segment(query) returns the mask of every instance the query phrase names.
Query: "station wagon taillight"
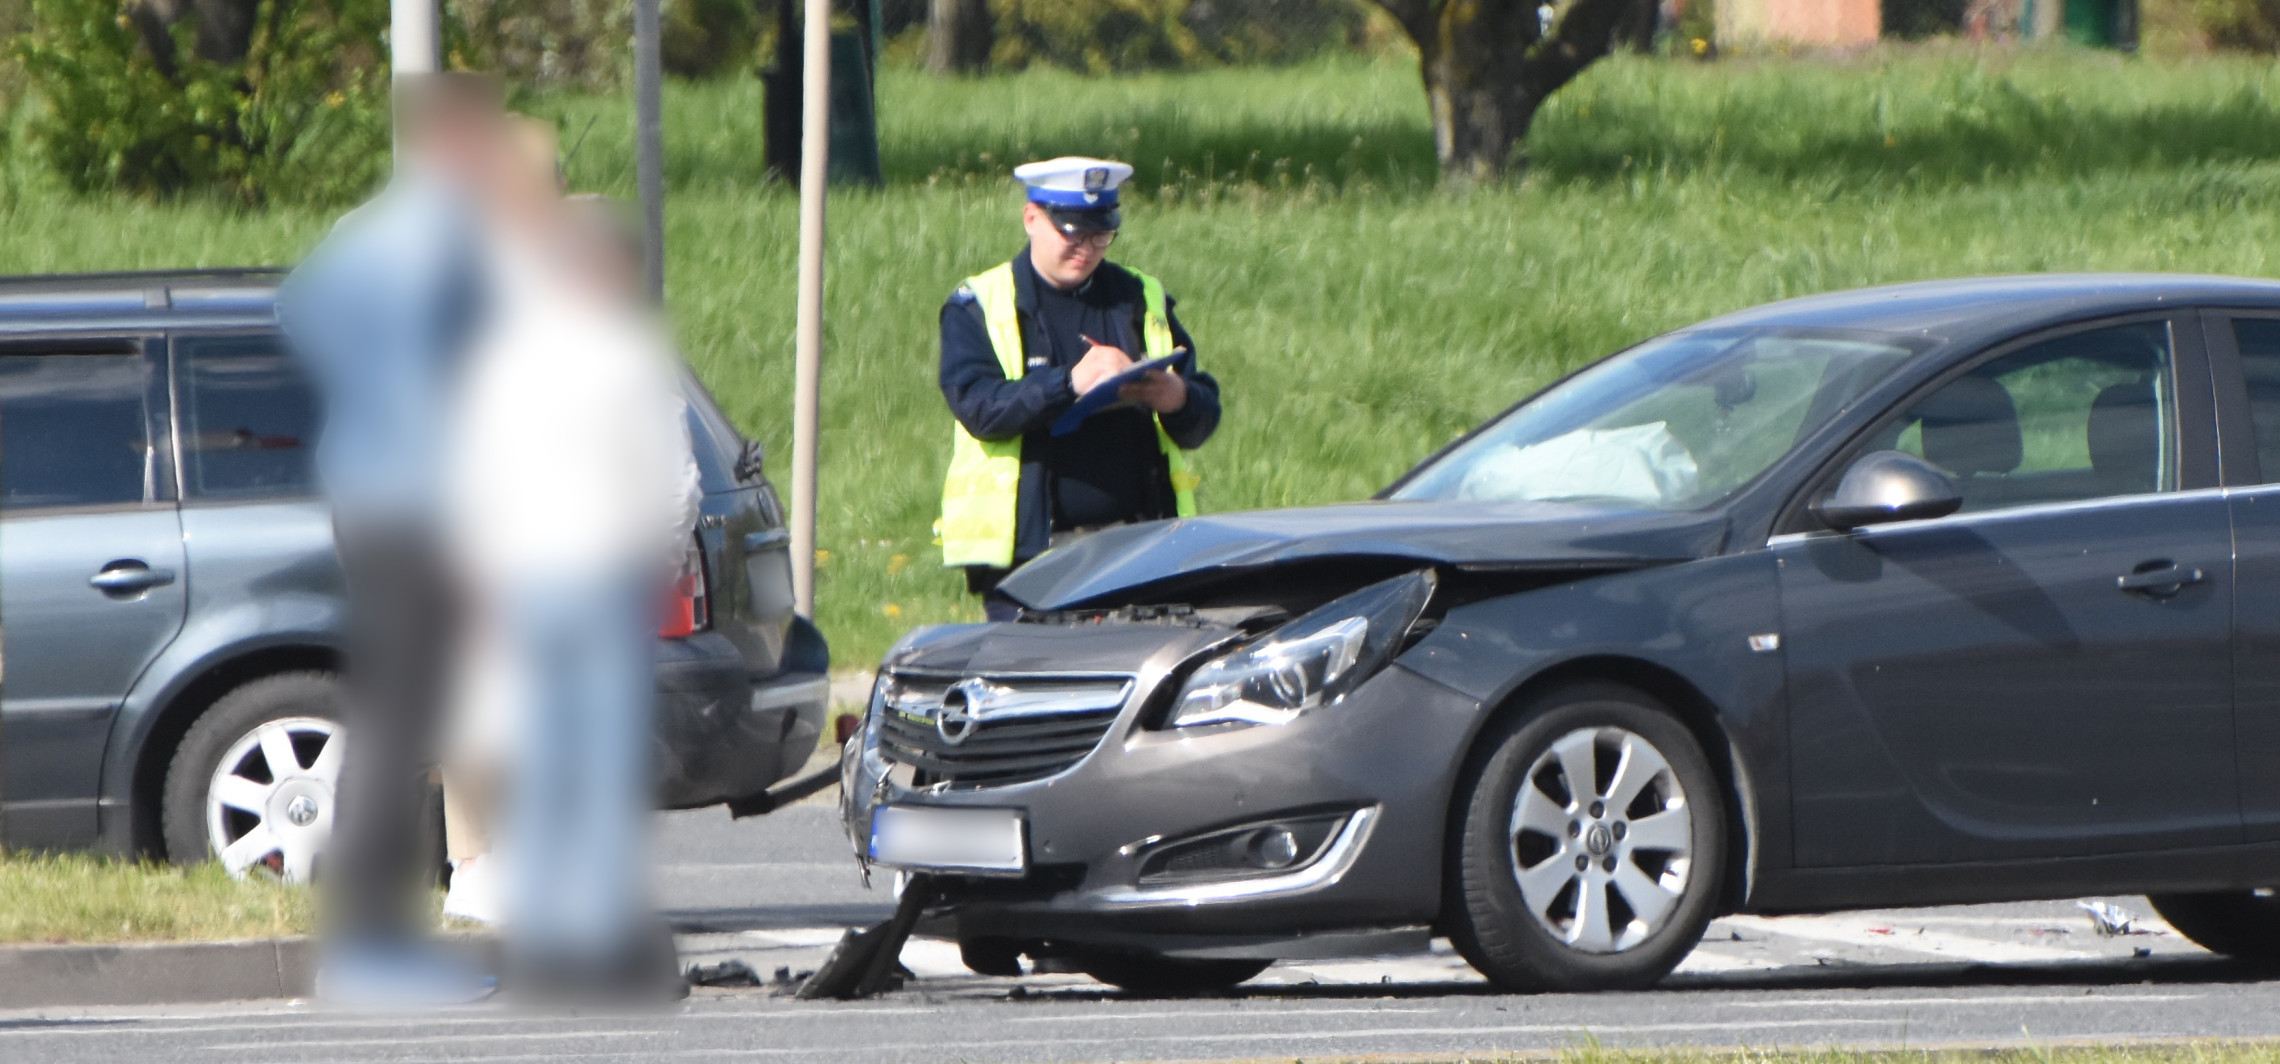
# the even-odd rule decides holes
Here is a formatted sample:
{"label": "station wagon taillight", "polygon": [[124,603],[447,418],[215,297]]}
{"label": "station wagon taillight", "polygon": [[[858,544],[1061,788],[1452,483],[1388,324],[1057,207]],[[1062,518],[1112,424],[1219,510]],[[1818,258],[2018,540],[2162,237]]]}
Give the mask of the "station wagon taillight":
{"label": "station wagon taillight", "polygon": [[686,637],[709,628],[710,622],[706,575],[701,540],[693,536],[662,604],[660,637],[670,639]]}

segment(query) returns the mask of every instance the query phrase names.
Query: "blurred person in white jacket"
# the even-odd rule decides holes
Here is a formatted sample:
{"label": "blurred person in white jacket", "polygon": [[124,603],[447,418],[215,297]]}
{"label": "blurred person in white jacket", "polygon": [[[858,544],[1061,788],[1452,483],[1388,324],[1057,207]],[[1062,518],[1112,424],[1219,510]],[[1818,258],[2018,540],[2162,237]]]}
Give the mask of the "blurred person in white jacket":
{"label": "blurred person in white jacket", "polygon": [[501,675],[504,775],[495,833],[511,978],[536,998],[683,993],[669,941],[647,913],[644,831],[652,805],[649,763],[657,611],[690,538],[701,496],[674,355],[659,317],[640,294],[641,244],[604,200],[562,200],[552,162],[551,130],[531,122],[517,132],[530,142],[527,186],[492,232],[494,312],[466,370],[453,445],[450,528],[469,597]]}

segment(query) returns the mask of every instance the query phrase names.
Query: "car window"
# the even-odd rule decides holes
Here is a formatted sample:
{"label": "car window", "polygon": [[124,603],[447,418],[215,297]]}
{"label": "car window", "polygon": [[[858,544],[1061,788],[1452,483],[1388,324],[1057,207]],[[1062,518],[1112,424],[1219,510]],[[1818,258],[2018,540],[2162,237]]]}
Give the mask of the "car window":
{"label": "car window", "polygon": [[2176,422],[2168,324],[2149,322],[2085,331],[2038,343],[1988,362],[1915,402],[1879,427],[1866,450],[1899,449],[1926,459],[1955,475],[1964,501],[1963,512],[2175,490]]}
{"label": "car window", "polygon": [[2280,483],[2280,320],[2243,318],[2232,322],[2242,372],[2245,379],[2251,422],[2255,434],[2259,469],[2263,483]]}
{"label": "car window", "polygon": [[275,335],[182,338],[178,342],[186,498],[216,500],[302,496],[313,492],[312,450],[317,422],[316,404],[312,392]]}
{"label": "car window", "polygon": [[140,353],[56,354],[0,353],[0,510],[140,504],[153,496],[152,480],[155,470],[149,434],[148,398],[151,382],[150,364]]}
{"label": "car window", "polygon": [[1391,494],[1396,499],[1460,499],[1569,502],[1666,510],[1692,509],[1712,504],[1751,481],[1912,353],[1906,345],[1868,336],[1805,334],[1777,330],[1719,329],[1673,334],[1621,353],[1546,391],[1430,464]]}

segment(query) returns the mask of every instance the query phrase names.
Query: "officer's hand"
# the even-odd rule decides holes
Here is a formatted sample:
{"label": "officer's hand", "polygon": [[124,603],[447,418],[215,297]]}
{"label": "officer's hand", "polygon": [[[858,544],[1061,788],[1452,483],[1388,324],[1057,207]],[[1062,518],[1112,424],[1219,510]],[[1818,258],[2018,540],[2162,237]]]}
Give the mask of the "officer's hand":
{"label": "officer's hand", "polygon": [[1071,386],[1080,397],[1105,380],[1130,368],[1133,363],[1132,358],[1119,348],[1096,344],[1090,348],[1070,373]]}
{"label": "officer's hand", "polygon": [[1160,414],[1173,414],[1184,408],[1187,401],[1187,384],[1177,373],[1159,370],[1145,374],[1140,380],[1123,385],[1119,390],[1120,399],[1141,404]]}

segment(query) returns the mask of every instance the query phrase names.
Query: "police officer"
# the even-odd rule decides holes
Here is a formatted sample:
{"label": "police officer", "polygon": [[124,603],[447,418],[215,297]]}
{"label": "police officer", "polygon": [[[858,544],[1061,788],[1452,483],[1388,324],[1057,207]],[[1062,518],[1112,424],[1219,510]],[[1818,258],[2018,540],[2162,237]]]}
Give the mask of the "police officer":
{"label": "police officer", "polygon": [[1217,384],[1207,373],[1157,371],[1120,386],[1117,405],[1091,415],[1069,435],[1053,436],[1048,428],[1084,394],[1143,359],[1195,349],[1157,279],[1103,260],[1121,225],[1117,188],[1134,170],[1127,163],[1068,156],[1015,168],[1028,194],[1021,214],[1029,245],[1010,261],[964,281],[941,310],[940,387],[957,422],[940,528],[946,566],[966,569],[969,591],[983,596],[991,619],[1010,619],[1015,608],[990,592],[1013,567],[1076,535],[1119,524],[1195,514],[1195,479],[1182,452],[1199,447],[1212,435],[1222,415]]}

